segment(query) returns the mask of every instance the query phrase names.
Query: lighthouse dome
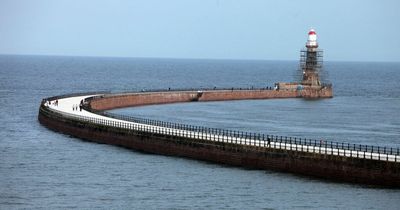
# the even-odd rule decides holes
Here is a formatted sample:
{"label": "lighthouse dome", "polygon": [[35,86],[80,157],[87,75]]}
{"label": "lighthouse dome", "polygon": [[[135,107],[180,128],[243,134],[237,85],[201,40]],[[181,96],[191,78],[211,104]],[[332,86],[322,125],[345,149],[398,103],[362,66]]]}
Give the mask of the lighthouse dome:
{"label": "lighthouse dome", "polygon": [[318,47],[317,38],[317,37],[316,33],[314,29],[311,29],[308,34],[308,39],[306,45],[306,47],[314,47],[314,48]]}

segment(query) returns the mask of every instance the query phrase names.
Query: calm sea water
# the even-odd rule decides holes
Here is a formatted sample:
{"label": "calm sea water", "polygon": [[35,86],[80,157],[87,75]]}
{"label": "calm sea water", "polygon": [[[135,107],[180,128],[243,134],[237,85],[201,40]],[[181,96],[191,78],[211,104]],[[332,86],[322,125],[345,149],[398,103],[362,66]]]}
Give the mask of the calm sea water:
{"label": "calm sea water", "polygon": [[[225,208],[244,209],[398,209],[400,205],[400,190],[389,189],[332,182],[271,171],[251,170],[208,163],[200,161],[142,153],[113,146],[91,143],[46,129],[38,123],[37,117],[40,100],[45,97],[68,93],[104,90],[119,91],[164,88],[272,86],[276,81],[291,81],[298,61],[252,61],[153,59],[23,56],[0,56],[0,209],[35,208],[127,209],[136,208],[221,209]],[[174,104],[113,110],[118,113],[189,124],[281,135],[316,138],[384,146],[400,147],[400,63],[326,62],[325,67],[334,85],[335,97],[331,99],[315,100],[286,99]]]}

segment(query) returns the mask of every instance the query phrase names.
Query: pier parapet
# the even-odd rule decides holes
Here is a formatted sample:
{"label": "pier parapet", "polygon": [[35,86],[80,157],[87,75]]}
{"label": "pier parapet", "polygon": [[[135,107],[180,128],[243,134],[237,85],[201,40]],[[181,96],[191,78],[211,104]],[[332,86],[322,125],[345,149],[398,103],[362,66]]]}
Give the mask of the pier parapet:
{"label": "pier parapet", "polygon": [[[290,95],[294,91],[274,90],[234,90],[203,90],[199,99],[198,91],[169,91],[137,92],[117,94],[106,94],[74,95],[44,99],[40,106],[38,119],[40,123],[51,129],[90,141],[120,146],[151,153],[179,156],[249,168],[272,170],[301,174],[325,179],[400,188],[400,152],[398,148],[391,148],[333,142],[271,135],[260,133],[252,133],[203,127],[159,121],[113,114],[102,111],[108,109],[155,104],[201,101],[201,97],[208,97],[206,101],[213,101],[248,99],[258,96],[254,99],[269,98],[274,98],[272,94],[276,94],[282,92]],[[70,107],[74,104],[78,104],[82,101],[85,108],[81,111],[73,111]],[[59,101],[55,106],[54,101]]]}

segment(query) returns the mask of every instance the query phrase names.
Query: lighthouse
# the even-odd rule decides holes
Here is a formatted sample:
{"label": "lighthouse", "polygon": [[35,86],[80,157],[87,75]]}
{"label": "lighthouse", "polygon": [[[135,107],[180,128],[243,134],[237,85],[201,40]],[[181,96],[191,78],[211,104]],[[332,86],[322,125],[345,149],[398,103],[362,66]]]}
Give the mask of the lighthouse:
{"label": "lighthouse", "polygon": [[322,67],[322,63],[323,51],[320,49],[318,49],[317,34],[315,30],[311,29],[308,33],[308,38],[306,44],[306,49],[301,50],[300,61],[300,69],[302,77],[301,82],[302,85],[317,87],[321,86],[321,81],[320,79]]}
{"label": "lighthouse", "polygon": [[304,48],[300,51],[300,58],[299,67],[296,72],[295,77],[295,82],[280,82],[275,84],[275,89],[279,91],[292,91],[296,93],[298,97],[309,98],[329,98],[333,97],[333,90],[332,85],[327,79],[327,72],[323,71],[322,64],[323,50],[319,49],[319,45],[317,41],[317,32],[313,29],[309,29],[307,41]]}

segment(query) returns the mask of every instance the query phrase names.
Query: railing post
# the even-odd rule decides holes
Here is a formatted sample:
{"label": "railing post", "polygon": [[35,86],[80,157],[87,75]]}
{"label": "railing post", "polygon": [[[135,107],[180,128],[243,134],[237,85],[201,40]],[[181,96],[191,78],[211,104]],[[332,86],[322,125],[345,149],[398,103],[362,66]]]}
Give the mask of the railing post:
{"label": "railing post", "polygon": [[235,140],[235,147],[237,147],[238,141],[238,136],[236,131]]}
{"label": "railing post", "polygon": [[[309,145],[306,143],[306,151],[308,154],[309,150]],[[307,139],[305,137],[305,143],[306,141],[307,143]]]}
{"label": "railing post", "polygon": [[319,154],[321,154],[322,141],[320,141],[319,150]]}
{"label": "railing post", "polygon": [[265,139],[264,136],[265,138],[264,134],[265,133],[262,134],[263,144],[264,149],[266,147],[265,143]]}
{"label": "railing post", "polygon": [[[373,152],[370,152],[370,156],[371,158],[369,159],[373,159],[373,154],[372,156]],[[372,151],[373,151],[373,150],[372,149]]]}

